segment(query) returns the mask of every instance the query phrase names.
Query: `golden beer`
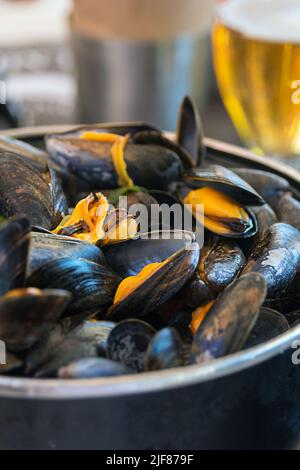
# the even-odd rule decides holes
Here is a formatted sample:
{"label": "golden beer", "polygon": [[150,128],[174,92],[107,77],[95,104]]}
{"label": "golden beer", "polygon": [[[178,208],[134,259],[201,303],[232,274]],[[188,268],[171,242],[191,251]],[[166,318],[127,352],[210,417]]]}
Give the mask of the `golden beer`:
{"label": "golden beer", "polygon": [[230,116],[241,138],[249,148],[259,153],[290,157],[300,155],[300,0],[231,0],[218,7],[216,20],[213,30],[213,42],[214,64],[219,87],[222,98]]}

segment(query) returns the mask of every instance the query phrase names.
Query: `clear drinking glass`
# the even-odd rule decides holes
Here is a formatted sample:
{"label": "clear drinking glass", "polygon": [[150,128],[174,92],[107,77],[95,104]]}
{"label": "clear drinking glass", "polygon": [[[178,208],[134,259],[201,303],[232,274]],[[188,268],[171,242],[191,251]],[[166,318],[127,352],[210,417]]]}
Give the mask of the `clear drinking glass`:
{"label": "clear drinking glass", "polygon": [[214,65],[220,92],[226,108],[244,144],[257,153],[283,159],[300,168],[300,0],[229,0],[217,7],[212,36]]}

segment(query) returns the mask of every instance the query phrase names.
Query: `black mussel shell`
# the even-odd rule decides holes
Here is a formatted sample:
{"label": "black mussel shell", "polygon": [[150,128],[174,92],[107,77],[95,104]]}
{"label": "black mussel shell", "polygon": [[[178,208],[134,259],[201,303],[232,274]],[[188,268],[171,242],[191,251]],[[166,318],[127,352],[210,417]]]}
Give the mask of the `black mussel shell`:
{"label": "black mussel shell", "polygon": [[170,207],[171,206],[175,205],[173,204],[178,204],[178,198],[170,192],[158,190],[150,190],[149,192],[151,196],[153,196],[159,205],[165,204]]}
{"label": "black mussel shell", "polygon": [[97,326],[100,332],[100,327],[101,329],[101,336],[98,343],[97,348],[97,354],[102,357],[105,357],[107,353],[107,340],[113,328],[115,328],[116,324],[115,322],[105,321],[97,321]]}
{"label": "black mussel shell", "polygon": [[189,96],[185,96],[180,107],[177,125],[176,138],[177,143],[184,149],[185,149],[190,157],[194,167],[200,166],[204,163],[206,156],[206,149],[203,140],[204,136],[202,123],[196,106]]}
{"label": "black mussel shell", "polygon": [[121,322],[116,325],[111,332],[107,340],[107,357],[110,359],[121,363],[125,366],[137,372],[142,372],[144,369],[144,357],[148,346],[152,338],[156,333],[155,329],[144,321],[133,319],[129,319]]}
{"label": "black mussel shell", "polygon": [[186,285],[182,293],[184,297],[186,305],[194,309],[195,309],[207,303],[212,300],[216,297],[216,293],[208,283],[203,278],[200,273],[196,271],[190,280]]}
{"label": "black mussel shell", "polygon": [[32,273],[46,263],[55,259],[67,257],[75,259],[85,259],[100,264],[105,264],[105,259],[101,249],[94,245],[82,241],[76,238],[45,233],[33,232],[31,234],[31,241],[29,261],[29,272]]}
{"label": "black mussel shell", "polygon": [[154,205],[158,204],[158,203],[154,197],[150,194],[145,192],[131,192],[128,194],[126,194],[127,202],[127,206],[126,208],[129,213],[132,213],[131,208],[132,208],[136,205],[144,205],[146,208],[149,215],[151,212],[151,206]]}
{"label": "black mussel shell", "polygon": [[189,246],[194,242],[195,238],[192,232],[184,231],[155,231],[142,234],[138,238],[102,248],[107,262],[111,268],[123,277],[135,275],[141,271],[148,264],[162,261],[169,257],[184,247]]}
{"label": "black mussel shell", "polygon": [[30,351],[26,356],[26,372],[39,377],[47,377],[56,376],[59,369],[66,366],[72,362],[86,358],[97,357],[99,344],[107,338],[107,327],[103,325],[103,321],[86,321],[74,328],[69,321],[59,321],[51,331],[50,334],[44,336]]}
{"label": "black mussel shell", "polygon": [[24,284],[26,275],[28,254],[30,239],[30,225],[28,220],[23,217],[19,217],[10,220],[0,226],[0,295],[4,294],[8,291],[15,288],[22,287]]}
{"label": "black mussel shell", "polygon": [[[219,230],[214,234],[221,236],[225,238],[234,238],[243,239],[252,237],[257,234],[258,226],[256,218],[252,210],[248,207],[242,207],[248,215],[249,219],[245,225],[241,228],[236,229],[235,225],[235,221],[229,220],[224,219],[224,225],[230,227],[230,231],[224,230],[221,234]],[[184,200],[191,190],[192,189],[185,184],[181,183],[177,183],[175,190],[179,200],[184,204]],[[205,222],[202,216],[200,221],[193,217],[196,222],[196,228],[198,224],[199,233],[201,233],[201,227],[204,222],[205,226]],[[184,205],[186,212],[191,210]],[[206,229],[213,233],[211,229]]]}
{"label": "black mussel shell", "polygon": [[147,145],[154,145],[158,146],[163,147],[172,151],[177,154],[181,161],[184,168],[190,168],[194,166],[194,163],[191,156],[185,148],[172,141],[160,132],[154,131],[146,131],[135,134],[134,141],[136,144]]}
{"label": "black mussel shell", "polygon": [[280,198],[276,207],[276,212],[278,219],[278,221],[289,224],[300,230],[300,202],[294,198],[291,194],[287,193]]}
{"label": "black mussel shell", "polygon": [[264,306],[261,310],[256,323],[247,340],[242,349],[246,349],[257,345],[272,339],[277,336],[285,332],[289,329],[289,324],[287,320],[283,315],[276,311],[265,307]]}
{"label": "black mussel shell", "polygon": [[184,183],[189,187],[193,189],[198,189],[202,187],[209,187],[225,194],[229,196],[240,204],[252,206],[265,204],[263,198],[245,181],[232,171],[229,169],[219,165],[212,165],[205,168],[195,168],[185,172],[182,178]]}
{"label": "black mussel shell", "polygon": [[144,363],[144,369],[148,371],[165,369],[183,366],[184,364],[184,346],[177,331],[174,328],[166,327],[157,332],[150,343],[145,354]]}
{"label": "black mussel shell", "polygon": [[175,329],[179,335],[184,344],[191,344],[193,336],[191,330],[189,326],[191,322],[192,316],[192,309],[182,308],[176,311],[169,319],[166,325]]}
{"label": "black mussel shell", "polygon": [[61,290],[50,290],[46,289],[38,293],[32,293],[26,289],[20,289],[19,295],[9,297],[4,297],[0,298],[0,337],[5,343],[9,351],[16,352],[25,350],[29,348],[51,329],[53,325],[62,314],[64,310],[70,301],[71,296],[68,292]]}
{"label": "black mussel shell", "polygon": [[258,236],[257,240],[262,239],[265,234],[271,226],[272,225],[277,222],[277,218],[275,213],[271,207],[267,204],[263,204],[265,205],[255,207],[251,209],[255,216],[257,221],[258,227],[258,232],[257,236]]}
{"label": "black mussel shell", "polygon": [[263,238],[256,246],[245,267],[243,272],[256,272],[262,275],[266,279],[268,290],[267,298],[270,299],[285,297],[292,286],[295,277],[300,268],[300,232],[295,228],[287,224],[281,223],[276,223],[270,227]]}
{"label": "black mussel shell", "polygon": [[234,241],[225,239],[215,238],[202,248],[197,271],[192,278],[187,284],[184,291],[184,295],[187,305],[193,308],[197,308],[215,298],[218,292],[220,292],[235,279],[246,263],[245,255],[239,246]]}
{"label": "black mussel shell", "polygon": [[[79,138],[81,132],[85,129],[81,128],[80,131],[68,133],[47,136],[46,141],[47,149],[52,161],[68,173],[70,173],[88,182],[91,189],[95,189],[100,188],[104,189],[115,188],[118,186],[118,177],[114,167],[111,155],[111,144],[107,143],[84,140]],[[162,189],[166,188],[170,182],[180,179],[182,168],[181,162],[179,156],[171,150],[164,147],[153,145],[140,145],[129,142],[126,146],[124,153],[125,160],[129,176],[131,177],[136,185],[149,188]],[[92,130],[95,129],[91,126],[86,129]],[[113,128],[108,130],[113,133]]]}
{"label": "black mussel shell", "polygon": [[250,273],[240,277],[225,289],[218,297],[204,318],[195,334],[192,349],[192,362],[201,363],[233,353],[241,349],[255,324],[261,307],[266,297],[266,283],[263,277],[256,273]]}
{"label": "black mussel shell", "polygon": [[120,363],[108,359],[102,358],[85,358],[80,360],[73,362],[66,366],[59,369],[58,373],[58,377],[64,379],[81,379],[92,378],[107,377],[118,376],[128,374],[131,372],[130,370]]}
{"label": "black mussel shell", "polygon": [[205,278],[211,287],[216,291],[221,291],[232,282],[245,265],[246,260],[242,250],[234,241],[220,239],[216,239],[210,243],[206,256],[204,255],[203,265],[205,276]]}
{"label": "black mussel shell", "polygon": [[108,311],[108,318],[114,320],[120,320],[126,318],[130,315],[132,317],[140,317],[150,312],[174,296],[192,276],[198,263],[199,257],[199,245],[194,242],[191,246],[181,249],[169,257],[167,262],[147,278],[136,288],[129,294],[121,300],[113,305]]}
{"label": "black mussel shell", "polygon": [[25,159],[23,160],[32,165],[38,172],[42,173],[46,173],[48,170],[48,157],[47,153],[23,141],[12,138],[12,137],[1,135],[0,138],[0,151],[5,152],[14,153]]}
{"label": "black mussel shell", "polygon": [[5,217],[9,217],[17,215],[26,216],[30,221],[32,225],[38,225],[50,230],[53,227],[54,215],[53,201],[49,185],[37,170],[17,155],[10,153],[0,153],[0,213]]}
{"label": "black mussel shell", "polygon": [[57,226],[60,222],[64,216],[68,215],[68,204],[67,199],[64,192],[62,188],[62,178],[55,169],[50,166],[49,169],[49,183],[51,194],[54,213],[53,220],[53,226]]}
{"label": "black mussel shell", "polygon": [[233,171],[241,178],[245,181],[269,204],[270,204],[273,209],[273,202],[276,203],[280,195],[290,190],[289,182],[285,179],[273,173],[262,170],[249,168],[234,168]]}
{"label": "black mussel shell", "polygon": [[72,315],[84,313],[88,316],[102,311],[102,309],[112,303],[116,289],[120,281],[119,277],[108,267],[87,260],[68,258],[55,259],[45,264],[31,274],[27,280],[27,285],[42,288],[62,288],[72,293],[72,300],[68,308],[67,312]]}

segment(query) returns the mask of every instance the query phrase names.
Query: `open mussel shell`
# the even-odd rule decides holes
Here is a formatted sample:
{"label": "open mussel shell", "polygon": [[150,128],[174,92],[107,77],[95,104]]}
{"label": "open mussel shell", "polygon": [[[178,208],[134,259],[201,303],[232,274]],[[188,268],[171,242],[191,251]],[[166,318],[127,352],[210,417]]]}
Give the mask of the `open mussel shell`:
{"label": "open mussel shell", "polygon": [[68,365],[59,369],[58,373],[58,377],[64,379],[81,379],[103,377],[108,377],[124,375],[129,374],[131,371],[125,367],[125,366],[118,362],[103,358],[86,358],[71,363]]}
{"label": "open mussel shell", "polygon": [[[95,189],[99,188],[106,189],[118,187],[118,176],[115,170],[111,155],[111,143],[91,141],[79,138],[84,130],[90,130],[98,132],[116,132],[114,127],[103,129],[90,126],[72,132],[47,136],[46,141],[47,150],[52,161],[68,173],[70,173],[88,182],[91,189]],[[162,189],[167,187],[170,182],[178,180],[181,176],[182,166],[179,156],[174,152],[166,148],[155,145],[138,145],[129,141],[124,152],[124,157],[128,173],[136,185],[149,188],[155,188]],[[123,131],[119,130],[117,133],[121,135]]]}
{"label": "open mussel shell", "polygon": [[166,327],[157,332],[150,343],[145,354],[144,363],[144,368],[149,371],[154,370],[159,370],[183,366],[184,364],[184,347],[179,335],[174,328]]}
{"label": "open mussel shell", "polygon": [[114,320],[119,320],[130,317],[140,317],[150,312],[174,296],[192,276],[198,263],[199,257],[199,246],[196,242],[191,245],[181,249],[169,257],[162,263],[160,267],[142,281],[137,287],[124,297],[113,305],[108,311],[108,318]]}
{"label": "open mussel shell", "polygon": [[270,228],[256,246],[247,263],[243,271],[244,273],[251,272],[256,272],[262,275],[266,281],[268,289],[267,298],[274,299],[286,297],[293,284],[296,275],[300,268],[300,232],[295,228],[287,224],[281,223],[275,223]]}
{"label": "open mussel shell", "polygon": [[30,225],[28,219],[22,217],[18,217],[10,220],[0,226],[0,295],[4,294],[8,291],[15,288],[22,287],[24,284],[26,275],[28,254],[30,239]]}
{"label": "open mussel shell", "polygon": [[53,201],[49,185],[37,170],[19,156],[15,154],[5,152],[0,154],[0,212],[5,218],[17,215],[27,216],[32,225],[42,226],[47,229],[51,229],[54,221],[54,214]]}
{"label": "open mussel shell", "polygon": [[121,363],[125,366],[137,372],[140,372],[144,370],[144,359],[147,348],[152,338],[156,332],[154,328],[147,323],[143,321],[135,319],[128,319],[117,324],[112,330],[107,340],[107,358]]}
{"label": "open mussel shell", "polygon": [[55,235],[51,233],[47,233],[31,232],[31,241],[29,261],[29,272],[32,273],[46,263],[55,259],[67,257],[75,259],[85,259],[100,264],[105,264],[105,259],[101,249],[94,245],[87,243],[75,238],[65,236]]}
{"label": "open mussel shell", "polygon": [[29,352],[26,356],[26,367],[25,372],[31,375],[33,374],[38,377],[51,377],[56,376],[59,369],[66,366],[72,362],[78,361],[85,358],[94,358],[98,356],[98,347],[101,342],[107,340],[107,322],[87,321],[73,328],[66,317],[58,322],[50,332],[50,334],[44,336]]}
{"label": "open mussel shell", "polygon": [[176,141],[180,146],[183,149],[187,152],[190,157],[192,167],[196,167],[200,166],[204,163],[206,155],[206,150],[203,141],[204,134],[202,125],[198,110],[193,101],[187,96],[185,96],[180,107],[176,133]]}
{"label": "open mussel shell", "polygon": [[[256,218],[252,210],[248,207],[242,207],[238,201],[237,205],[241,207],[247,216],[247,220],[241,219],[233,219],[230,217],[221,217],[219,216],[212,219],[218,222],[218,227],[213,228],[211,225],[206,222],[205,205],[205,199],[200,203],[203,204],[203,214],[201,210],[198,216],[193,213],[194,219],[196,222],[196,226],[203,226],[210,232],[214,233],[223,237],[243,239],[252,237],[257,234],[258,226]],[[184,206],[186,211],[190,211],[194,209],[191,204],[186,204],[186,198],[192,190],[186,183],[176,183],[176,193],[178,198]],[[207,218],[211,218],[211,216]]]}
{"label": "open mussel shell", "polygon": [[67,292],[63,290],[51,290],[46,289],[42,291],[38,289],[27,289],[19,288],[11,291],[7,294],[0,298],[0,337],[5,343],[9,351],[15,352],[25,350],[31,347],[41,337],[49,331],[55,322],[62,314],[67,305],[70,301],[71,295]]}
{"label": "open mussel shell", "polygon": [[202,321],[194,336],[192,347],[192,362],[201,363],[233,353],[241,349],[255,324],[261,308],[266,296],[266,283],[263,277],[256,273],[249,273],[249,274],[241,276],[224,290],[218,297]]}
{"label": "open mussel shell", "polygon": [[249,168],[234,168],[233,170],[235,174],[236,174],[250,185],[267,203],[273,207],[277,202],[279,197],[286,192],[290,190],[289,182],[285,179],[273,173],[266,171],[257,169]]}
{"label": "open mussel shell", "polygon": [[193,189],[198,189],[204,187],[208,187],[216,190],[229,196],[234,200],[244,205],[260,205],[264,204],[263,198],[245,181],[235,173],[229,169],[219,165],[212,165],[205,168],[195,168],[184,173],[182,179],[187,186]]}
{"label": "open mussel shell", "polygon": [[272,339],[277,336],[285,332],[289,329],[289,324],[287,320],[283,315],[276,311],[265,307],[263,307],[260,311],[257,321],[248,338],[242,349],[246,349],[257,345]]}
{"label": "open mussel shell", "polygon": [[195,239],[193,232],[174,230],[176,231],[156,231],[140,234],[138,238],[117,244],[108,246],[103,248],[104,255],[107,262],[111,268],[123,277],[135,275],[141,271],[148,264],[162,261],[169,257],[184,247],[191,246]]}
{"label": "open mussel shell", "polygon": [[88,316],[101,312],[103,308],[108,306],[112,303],[116,289],[120,281],[119,277],[107,266],[98,264],[87,260],[68,258],[60,258],[48,262],[32,273],[27,280],[27,285],[42,288],[62,288],[72,293],[72,300],[68,308],[68,313],[72,315],[80,314],[84,313]]}

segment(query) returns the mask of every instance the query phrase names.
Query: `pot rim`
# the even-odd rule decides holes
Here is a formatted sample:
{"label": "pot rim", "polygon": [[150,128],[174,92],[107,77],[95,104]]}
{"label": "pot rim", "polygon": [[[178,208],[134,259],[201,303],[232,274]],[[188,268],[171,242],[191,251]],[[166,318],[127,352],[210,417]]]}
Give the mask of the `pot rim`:
{"label": "pot rim", "polygon": [[[172,388],[188,386],[223,377],[257,365],[287,351],[291,347],[291,354],[300,344],[300,324],[277,337],[255,347],[217,359],[203,365],[193,365],[177,368],[140,374],[130,374],[125,376],[89,379],[47,379],[21,378],[5,376],[0,376],[0,397],[6,397],[40,399],[72,399],[121,396],[144,393],[158,392]],[[254,164],[258,168],[272,171],[286,178],[293,184],[300,185],[300,173],[285,165],[272,160],[265,160],[249,151],[240,147],[205,137],[205,144],[210,151],[222,156],[230,154],[245,162],[248,166]],[[0,135],[4,135],[22,139],[42,137],[45,133],[60,132],[74,128],[74,125],[61,125],[59,126],[41,126],[33,128],[24,128],[1,131]],[[299,344],[292,346],[295,340],[299,340]]]}

